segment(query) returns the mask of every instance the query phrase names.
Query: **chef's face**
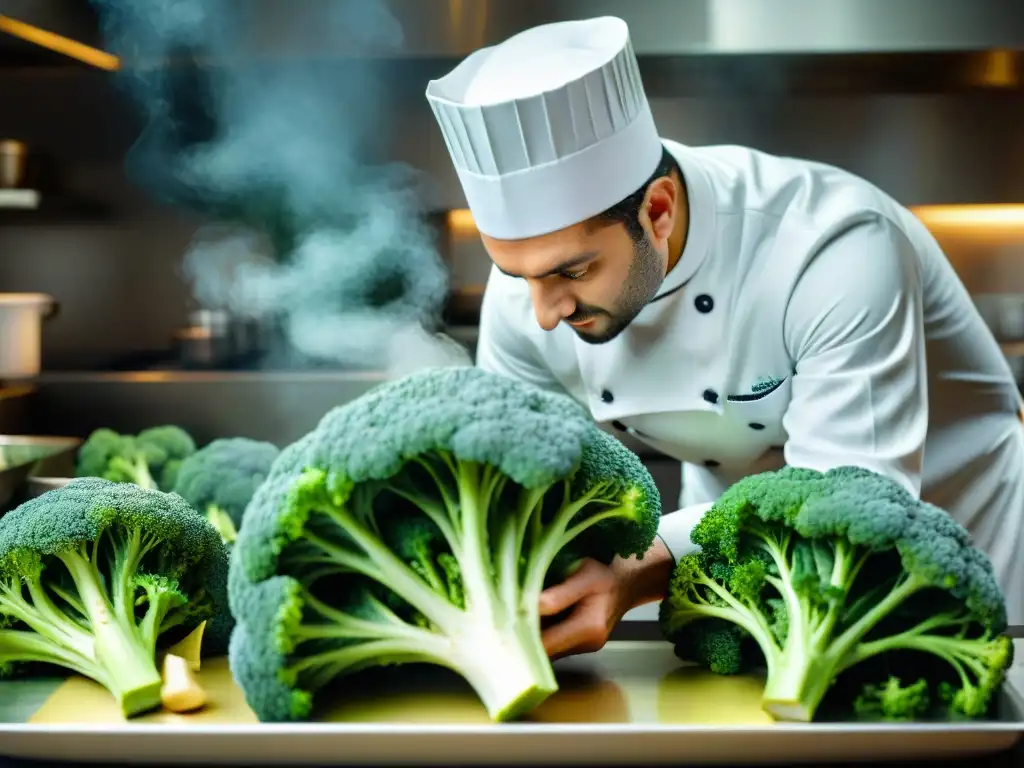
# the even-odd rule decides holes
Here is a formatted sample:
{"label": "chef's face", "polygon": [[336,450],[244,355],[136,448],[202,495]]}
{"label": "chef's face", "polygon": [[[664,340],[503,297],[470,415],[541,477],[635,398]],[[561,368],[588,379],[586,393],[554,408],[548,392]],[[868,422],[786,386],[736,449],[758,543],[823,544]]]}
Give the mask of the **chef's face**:
{"label": "chef's face", "polygon": [[678,211],[676,204],[679,192],[671,178],[662,178],[650,184],[637,216],[637,226],[628,229],[622,222],[590,221],[540,237],[511,241],[482,238],[492,260],[503,273],[528,281],[537,322],[545,330],[551,331],[561,323],[569,324],[582,341],[597,344],[604,343],[616,337],[631,323],[655,295],[665,276],[668,259],[668,243]]}

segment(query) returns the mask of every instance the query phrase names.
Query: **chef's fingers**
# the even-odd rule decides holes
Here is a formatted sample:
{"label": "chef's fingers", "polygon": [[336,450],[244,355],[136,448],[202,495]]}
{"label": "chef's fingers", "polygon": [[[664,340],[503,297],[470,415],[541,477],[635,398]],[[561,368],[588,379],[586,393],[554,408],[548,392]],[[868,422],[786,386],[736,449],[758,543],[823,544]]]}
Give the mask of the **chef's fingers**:
{"label": "chef's fingers", "polygon": [[551,616],[562,612],[574,605],[586,596],[603,587],[609,577],[605,574],[606,568],[596,561],[588,559],[564,581],[545,590],[541,593],[539,603],[540,616]]}
{"label": "chef's fingers", "polygon": [[542,641],[548,655],[552,660],[572,654],[591,653],[601,649],[607,641],[610,634],[610,624],[614,599],[610,592],[597,592],[589,595],[579,602],[576,608],[566,619],[544,630],[542,634]]}

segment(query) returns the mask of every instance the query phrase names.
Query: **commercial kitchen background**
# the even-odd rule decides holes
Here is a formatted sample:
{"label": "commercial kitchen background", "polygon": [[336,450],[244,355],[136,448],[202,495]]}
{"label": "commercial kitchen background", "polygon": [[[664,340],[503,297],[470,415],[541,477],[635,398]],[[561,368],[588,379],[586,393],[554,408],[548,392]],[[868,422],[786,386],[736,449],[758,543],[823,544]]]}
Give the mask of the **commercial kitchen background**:
{"label": "commercial kitchen background", "polygon": [[[381,94],[383,158],[404,161],[430,175],[441,251],[453,274],[452,333],[472,348],[476,309],[489,263],[463,208],[465,201],[423,94],[425,83],[471,50],[543,21],[613,13],[630,22],[653,110],[663,136],[691,144],[741,143],[771,152],[836,163],[875,182],[920,214],[939,237],[1024,382],[1024,76],[1024,12],[999,0],[834,0],[828,3],[793,0],[576,0],[444,2],[440,0],[397,0],[391,4],[405,28],[407,47],[387,65],[392,74]],[[37,210],[0,210],[0,292],[44,292],[59,301],[60,313],[44,325],[41,376],[0,389],[0,433],[83,435],[101,425],[129,431],[162,422],[180,423],[200,440],[240,433],[284,444],[307,431],[326,410],[377,383],[379,374],[320,366],[315,369],[223,366],[185,371],[171,341],[197,308],[181,275],[182,258],[203,217],[163,205],[127,180],[123,162],[141,127],[134,106],[107,71],[0,31],[0,138],[22,141],[39,169],[41,202]],[[1,0],[0,12],[82,42],[103,47],[84,0]],[[668,499],[678,494],[678,465],[657,456],[643,453]],[[267,4],[286,14],[315,13],[317,0]],[[323,45],[303,52],[347,67],[344,53]]]}

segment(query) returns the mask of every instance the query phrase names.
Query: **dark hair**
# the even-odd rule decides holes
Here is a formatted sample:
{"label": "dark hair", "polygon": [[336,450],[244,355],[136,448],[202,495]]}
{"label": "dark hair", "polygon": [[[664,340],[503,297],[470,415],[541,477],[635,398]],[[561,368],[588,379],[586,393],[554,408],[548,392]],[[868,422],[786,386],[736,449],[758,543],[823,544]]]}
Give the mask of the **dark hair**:
{"label": "dark hair", "polygon": [[622,200],[603,212],[593,217],[588,221],[588,225],[598,227],[611,224],[621,223],[626,229],[628,234],[635,242],[639,242],[644,237],[644,231],[639,221],[640,209],[648,188],[652,182],[662,177],[667,176],[674,170],[679,171],[677,162],[668,150],[663,147],[661,160],[654,172],[640,188]]}

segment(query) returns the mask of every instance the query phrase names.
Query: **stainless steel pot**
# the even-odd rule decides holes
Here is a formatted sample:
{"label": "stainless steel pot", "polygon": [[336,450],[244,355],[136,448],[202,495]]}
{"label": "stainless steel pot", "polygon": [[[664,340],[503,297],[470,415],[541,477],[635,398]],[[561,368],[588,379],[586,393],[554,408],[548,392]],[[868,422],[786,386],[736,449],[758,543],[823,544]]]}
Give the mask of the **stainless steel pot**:
{"label": "stainless steel pot", "polygon": [[221,310],[199,310],[189,314],[190,324],[175,333],[174,338],[181,364],[188,368],[222,368],[246,363],[266,352],[270,344],[269,321],[254,318],[240,317]]}
{"label": "stainless steel pot", "polygon": [[33,378],[39,374],[41,368],[42,348],[42,323],[57,314],[60,305],[49,295],[38,293],[0,293],[0,380],[20,380]]}
{"label": "stainless steel pot", "polygon": [[70,437],[19,435],[0,435],[0,515],[10,502],[23,493],[28,477],[35,475],[53,478],[70,476],[74,474],[77,451],[82,442],[80,438]]}
{"label": "stainless steel pot", "polygon": [[20,187],[25,179],[28,154],[28,148],[23,142],[11,139],[0,140],[0,188],[12,189]]}

